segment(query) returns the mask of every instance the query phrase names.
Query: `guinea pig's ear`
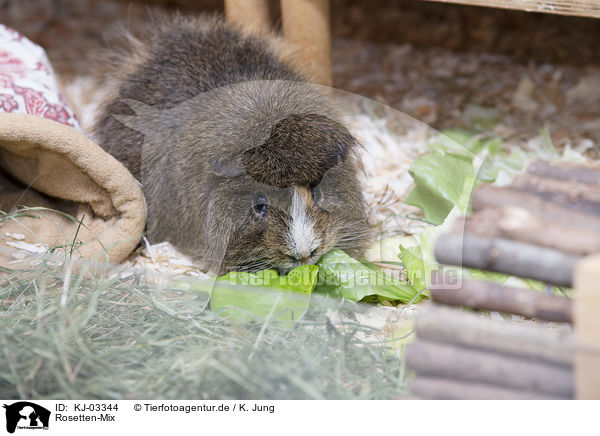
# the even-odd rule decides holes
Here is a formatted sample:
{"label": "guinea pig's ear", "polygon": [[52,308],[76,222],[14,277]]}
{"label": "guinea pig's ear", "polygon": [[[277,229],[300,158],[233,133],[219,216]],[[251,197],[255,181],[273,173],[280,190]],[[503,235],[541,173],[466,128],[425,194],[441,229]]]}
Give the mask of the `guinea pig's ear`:
{"label": "guinea pig's ear", "polygon": [[221,176],[231,178],[240,177],[244,172],[244,166],[241,161],[239,157],[233,157],[229,158],[221,158],[209,159],[209,162],[214,171]]}

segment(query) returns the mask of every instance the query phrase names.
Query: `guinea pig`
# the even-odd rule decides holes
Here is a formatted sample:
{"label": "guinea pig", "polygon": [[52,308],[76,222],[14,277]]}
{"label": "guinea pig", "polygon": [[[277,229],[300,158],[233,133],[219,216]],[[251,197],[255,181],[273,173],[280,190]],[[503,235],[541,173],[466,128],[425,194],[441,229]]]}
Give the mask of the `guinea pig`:
{"label": "guinea pig", "polygon": [[370,240],[365,201],[359,180],[360,165],[356,153],[357,141],[340,121],[339,115],[326,92],[311,84],[293,65],[281,44],[275,37],[254,35],[214,17],[183,18],[179,16],[157,24],[149,37],[142,41],[130,37],[130,49],[118,56],[107,100],[102,104],[92,135],[103,148],[123,163],[141,183],[148,207],[147,235],[152,242],[168,241],[208,269],[222,273],[235,270],[252,272],[272,267],[284,275],[296,266],[315,263],[327,251],[338,248],[359,257]]}

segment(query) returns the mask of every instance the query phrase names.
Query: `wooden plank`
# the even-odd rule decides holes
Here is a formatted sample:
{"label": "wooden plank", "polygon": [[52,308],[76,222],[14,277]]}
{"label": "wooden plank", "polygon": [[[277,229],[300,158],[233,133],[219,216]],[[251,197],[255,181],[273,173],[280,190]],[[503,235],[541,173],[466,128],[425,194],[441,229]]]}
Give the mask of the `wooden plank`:
{"label": "wooden plank", "polygon": [[555,250],[521,242],[504,239],[486,238],[467,233],[449,233],[439,236],[435,243],[434,252],[437,261],[442,264],[454,265],[498,272],[542,281],[546,283],[562,286],[571,286],[575,266],[580,257]]}
{"label": "wooden plank", "polygon": [[416,334],[419,339],[425,339],[443,343],[461,345],[477,349],[484,349],[506,354],[518,356],[534,361],[543,361],[566,367],[573,367],[574,353],[574,334],[571,325],[562,325],[551,328],[544,324],[527,321],[494,320],[477,313],[469,312],[437,304],[426,304],[419,312],[416,322]]}
{"label": "wooden plank", "polygon": [[494,386],[565,398],[574,398],[574,377],[572,368],[557,365],[549,363],[532,361],[524,358],[510,355],[448,344],[419,339],[417,342],[408,345],[406,351],[406,363],[408,367],[416,371],[418,375],[441,377],[451,380],[461,380],[465,382],[490,384]]}
{"label": "wooden plank", "polygon": [[281,0],[281,6],[282,24],[284,36],[288,41],[295,45],[298,50],[298,61],[310,79],[317,83],[327,86],[332,86],[331,36],[330,27],[330,7],[329,0]]}
{"label": "wooden plank", "polygon": [[265,33],[271,31],[271,21],[269,9],[269,0],[225,0],[225,13],[228,21],[256,32]]}
{"label": "wooden plank", "polygon": [[483,383],[474,383],[448,379],[440,377],[424,376],[419,375],[411,381],[409,385],[412,394],[419,398],[428,399],[454,400],[458,399],[467,400],[540,400],[560,399],[559,397],[538,393],[528,392],[523,390],[506,388]]}
{"label": "wooden plank", "polygon": [[574,279],[575,296],[573,310],[577,349],[575,359],[576,395],[577,399],[600,399],[600,260],[600,254],[584,258],[575,268]]}
{"label": "wooden plank", "polygon": [[600,18],[600,2],[597,0],[552,0],[548,1],[538,0],[521,0],[517,1],[513,0],[425,0],[446,3],[453,3],[474,6],[490,7],[544,13]]}
{"label": "wooden plank", "polygon": [[600,187],[600,164],[596,163],[573,163],[560,161],[556,162],[551,161],[547,162],[543,161],[536,161],[528,165],[526,169],[526,173],[546,178],[551,178],[559,180],[589,184]]}
{"label": "wooden plank", "polygon": [[500,187],[484,184],[477,188],[473,193],[471,200],[472,211],[478,211],[486,208],[501,207],[509,207],[513,206],[525,209],[536,216],[542,219],[554,222],[555,224],[574,228],[579,228],[595,232],[600,232],[600,218],[596,216],[583,213],[575,210],[569,209],[558,204],[544,201],[536,195],[531,194],[511,188]]}
{"label": "wooden plank", "polygon": [[458,290],[452,282],[447,286],[443,286],[444,278],[442,271],[433,272],[434,276],[432,282],[436,284],[430,290],[433,301],[454,306],[461,306],[478,310],[494,311],[519,315],[529,318],[535,318],[555,322],[572,322],[572,300],[566,297],[550,295],[528,289],[519,289],[491,282],[467,279],[463,279]]}
{"label": "wooden plank", "polygon": [[583,256],[600,253],[600,233],[573,226],[561,225],[551,220],[540,218],[524,208],[509,206],[505,207],[490,207],[476,212],[465,218],[457,218],[453,225],[453,231],[457,233],[464,232],[490,238],[500,238],[520,241],[553,249],[560,251]]}
{"label": "wooden plank", "polygon": [[593,215],[600,215],[600,189],[596,186],[584,183],[541,177],[529,174],[515,176],[511,184],[511,188],[521,190],[537,196],[546,201],[559,204],[564,207]]}

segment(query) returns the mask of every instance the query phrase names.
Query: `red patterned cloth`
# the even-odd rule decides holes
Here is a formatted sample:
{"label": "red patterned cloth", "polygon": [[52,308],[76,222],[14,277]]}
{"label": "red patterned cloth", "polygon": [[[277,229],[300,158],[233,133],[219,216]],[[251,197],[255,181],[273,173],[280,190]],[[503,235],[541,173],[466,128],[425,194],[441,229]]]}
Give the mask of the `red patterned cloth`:
{"label": "red patterned cloth", "polygon": [[81,130],[78,122],[74,114],[67,106],[64,99],[60,93],[52,68],[43,49],[12,29],[0,24],[0,111],[12,113],[23,113],[35,115],[69,125]]}

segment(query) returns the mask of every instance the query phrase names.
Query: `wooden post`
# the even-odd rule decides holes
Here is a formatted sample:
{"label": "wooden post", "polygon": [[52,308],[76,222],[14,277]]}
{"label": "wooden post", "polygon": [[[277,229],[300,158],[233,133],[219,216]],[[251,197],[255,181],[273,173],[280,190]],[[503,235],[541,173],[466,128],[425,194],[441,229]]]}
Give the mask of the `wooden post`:
{"label": "wooden post", "polygon": [[269,0],[225,0],[225,11],[227,19],[230,22],[247,28],[250,30],[263,33],[271,31],[271,21],[269,9]]}
{"label": "wooden post", "polygon": [[573,310],[576,339],[575,376],[576,399],[600,399],[600,255],[593,255],[582,259],[575,268],[574,277],[575,298]]}
{"label": "wooden post", "polygon": [[311,79],[320,84],[327,86],[332,86],[331,45],[330,20],[330,9],[329,0],[281,0],[281,8],[283,31],[285,38],[297,47],[299,51],[299,62]]}

